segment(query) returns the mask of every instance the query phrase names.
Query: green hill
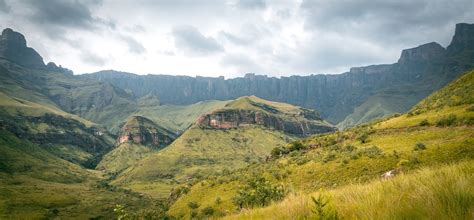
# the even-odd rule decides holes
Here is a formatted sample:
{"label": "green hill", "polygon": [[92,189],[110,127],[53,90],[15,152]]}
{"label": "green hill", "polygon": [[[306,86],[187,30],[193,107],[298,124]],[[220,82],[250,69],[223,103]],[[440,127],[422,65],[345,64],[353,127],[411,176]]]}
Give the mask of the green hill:
{"label": "green hill", "polygon": [[333,127],[319,118],[316,112],[287,104],[267,101],[253,96],[254,97],[244,97],[228,102],[223,108],[215,110],[200,117],[195,124],[170,145],[162,150],[147,157],[119,175],[114,183],[158,197],[163,197],[169,194],[171,188],[175,187],[180,183],[187,183],[210,175],[229,171],[244,167],[249,164],[263,161],[270,155],[270,151],[276,147],[281,147],[296,139],[298,134],[282,127],[295,128],[297,133],[301,127],[306,127],[304,131],[315,132],[319,127],[323,131],[331,131]]}
{"label": "green hill", "polygon": [[[297,218],[312,218],[314,207],[310,197],[303,195],[308,194],[317,196],[320,188],[330,191],[326,195],[330,197],[333,208],[327,208],[327,212],[335,211],[343,218],[390,218],[442,216],[455,216],[459,219],[470,219],[474,210],[474,200],[456,197],[461,194],[471,198],[473,194],[469,187],[456,188],[459,192],[452,188],[429,184],[432,177],[455,171],[461,176],[452,175],[440,178],[436,183],[473,185],[472,169],[466,169],[472,165],[474,157],[474,132],[472,110],[472,88],[474,70],[466,73],[454,82],[419,103],[409,113],[350,129],[343,132],[313,136],[272,151],[272,159],[266,162],[251,165],[228,174],[211,176],[191,186],[170,208],[168,213],[173,216],[187,218],[191,216],[224,216],[241,212],[235,218],[283,218],[290,216]],[[394,182],[388,182],[378,186],[377,180],[384,173],[391,170],[396,173],[403,173],[402,177],[395,177]],[[407,195],[398,200],[397,208],[393,209],[383,204],[391,204],[390,199],[381,199],[385,189],[393,195]],[[422,207],[426,201],[421,195],[432,195],[431,207]],[[452,123],[438,122],[447,120],[450,114],[457,114]],[[412,207],[410,196],[416,196],[416,208]],[[424,187],[420,195],[413,187]],[[424,169],[426,174],[417,174],[419,169]],[[273,200],[275,204],[267,208],[258,208],[271,204]],[[368,197],[376,199],[373,204],[369,202]],[[197,204],[197,208],[189,207],[190,203]],[[279,203],[283,195],[287,195],[285,200]],[[368,210],[366,215],[362,212],[355,210]],[[428,124],[422,123],[427,118]],[[438,191],[446,189],[443,194]],[[448,164],[459,164],[452,167]],[[263,182],[258,177],[264,177]],[[419,182],[414,180],[422,178]]]}

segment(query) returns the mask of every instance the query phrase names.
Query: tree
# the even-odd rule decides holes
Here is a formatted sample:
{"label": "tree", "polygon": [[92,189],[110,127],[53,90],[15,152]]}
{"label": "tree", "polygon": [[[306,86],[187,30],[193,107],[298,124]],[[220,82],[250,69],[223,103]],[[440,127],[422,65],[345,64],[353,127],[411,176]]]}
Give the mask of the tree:
{"label": "tree", "polygon": [[262,177],[259,177],[252,179],[248,182],[246,186],[239,190],[237,194],[233,199],[234,204],[240,208],[247,207],[264,206],[268,205],[272,201],[278,201],[284,198],[286,193],[284,189],[281,185],[275,185],[268,181]]}

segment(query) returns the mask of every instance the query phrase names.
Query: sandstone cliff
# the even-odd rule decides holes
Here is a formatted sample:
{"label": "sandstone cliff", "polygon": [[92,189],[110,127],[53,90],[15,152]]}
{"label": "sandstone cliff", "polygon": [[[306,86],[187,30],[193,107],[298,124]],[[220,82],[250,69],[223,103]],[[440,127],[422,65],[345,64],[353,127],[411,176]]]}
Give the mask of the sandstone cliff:
{"label": "sandstone cliff", "polygon": [[267,128],[281,131],[292,135],[301,136],[308,136],[314,134],[334,131],[335,127],[323,121],[315,111],[285,104],[283,103],[270,102],[258,98],[254,96],[242,97],[230,103],[224,108],[202,116],[197,120],[196,125],[201,128],[222,129],[229,129],[252,125],[262,126]]}
{"label": "sandstone cliff", "polygon": [[[230,79],[207,77],[197,77],[158,75],[152,75],[140,76],[135,74],[112,71],[103,71],[92,74],[87,74],[81,77],[92,78],[108,82],[123,89],[127,89],[133,92],[138,98],[151,93],[158,95],[162,104],[189,104],[204,100],[227,100],[249,95],[255,95],[264,99],[288,103],[318,110],[324,118],[333,123],[338,123],[375,94],[386,94],[398,96],[405,96],[411,103],[415,103],[445,85],[463,72],[474,67],[474,24],[458,24],[452,41],[446,50],[437,43],[430,43],[409,49],[403,50],[398,63],[353,68],[348,72],[335,75],[317,75],[282,77],[278,78],[262,75],[248,74],[243,77]],[[404,110],[408,110],[411,106],[407,106]]]}
{"label": "sandstone cliff", "polygon": [[144,145],[148,145],[156,147],[162,147],[167,145],[177,138],[176,134],[161,127],[149,119],[141,116],[131,116],[123,126],[120,134],[116,142],[116,146],[126,142],[131,142],[137,144]]}

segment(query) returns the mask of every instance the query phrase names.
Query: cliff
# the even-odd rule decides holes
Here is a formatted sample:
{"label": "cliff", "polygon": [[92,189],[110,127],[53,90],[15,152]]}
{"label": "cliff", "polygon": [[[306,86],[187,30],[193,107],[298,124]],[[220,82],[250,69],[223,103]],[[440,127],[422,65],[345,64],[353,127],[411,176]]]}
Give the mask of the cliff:
{"label": "cliff", "polygon": [[[103,71],[91,74],[86,74],[79,77],[90,78],[111,83],[118,87],[132,91],[138,98],[151,93],[156,94],[162,104],[172,104],[183,105],[205,100],[225,100],[234,99],[242,96],[255,95],[264,99],[282,102],[319,110],[324,118],[333,123],[338,123],[375,94],[383,94],[389,91],[398,96],[405,96],[411,103],[415,103],[445,85],[463,72],[474,67],[474,40],[474,24],[458,24],[453,40],[446,50],[437,43],[430,43],[409,49],[403,50],[397,63],[353,68],[348,72],[335,75],[316,75],[283,77],[279,78],[262,75],[248,74],[243,77],[228,79],[221,77],[197,77],[158,75],[148,75],[140,76],[135,74],[112,71]],[[408,106],[405,111],[412,106]]]}
{"label": "cliff", "polygon": [[308,136],[313,134],[329,132],[336,130],[335,127],[323,121],[315,111],[285,104],[286,103],[269,102],[251,95],[250,97],[242,97],[228,104],[223,108],[202,116],[197,120],[196,125],[201,128],[220,129],[229,129],[252,125],[256,125],[298,136]]}
{"label": "cliff", "polygon": [[33,48],[27,47],[25,38],[21,33],[16,32],[9,28],[3,30],[0,39],[0,58],[6,59],[19,64],[23,66],[36,69],[40,69],[45,68],[45,63],[44,65],[43,59]]}
{"label": "cliff", "polygon": [[136,144],[153,146],[156,147],[163,147],[169,144],[178,137],[176,134],[161,127],[149,119],[141,116],[131,116],[123,126],[120,133],[119,137],[117,138],[116,145],[119,145],[126,142],[131,142]]}

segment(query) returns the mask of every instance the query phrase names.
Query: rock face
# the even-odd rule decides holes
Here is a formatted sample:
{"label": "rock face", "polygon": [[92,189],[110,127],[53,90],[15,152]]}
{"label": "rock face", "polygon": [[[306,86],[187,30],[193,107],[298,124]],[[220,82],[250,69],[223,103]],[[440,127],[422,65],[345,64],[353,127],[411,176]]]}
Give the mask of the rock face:
{"label": "rock face", "polygon": [[197,125],[202,128],[229,129],[241,127],[249,125],[259,125],[268,128],[281,131],[290,134],[300,136],[308,136],[313,134],[330,132],[335,130],[334,127],[322,124],[318,122],[307,120],[294,120],[286,119],[262,112],[258,111],[250,110],[228,109],[230,110],[219,110],[209,114],[200,117],[197,122]]}
{"label": "rock face", "polygon": [[447,52],[452,55],[458,54],[464,52],[462,51],[467,51],[473,54],[474,50],[474,24],[473,24],[460,23],[456,25],[455,35],[454,35],[451,43],[447,48]]}
{"label": "rock face", "polygon": [[162,128],[149,119],[141,116],[133,116],[128,119],[124,126],[122,128],[121,133],[116,142],[116,146],[126,142],[131,142],[137,144],[144,145],[148,145],[156,147],[162,147],[167,145],[177,138],[177,135],[172,132]]}
{"label": "rock face", "polygon": [[296,76],[276,78],[262,75],[248,74],[243,77],[228,79],[223,78],[156,75],[139,76],[134,74],[111,71],[104,71],[92,74],[87,74],[80,77],[88,77],[111,83],[123,89],[127,89],[133,92],[138,98],[151,93],[158,95],[162,104],[189,104],[205,100],[227,100],[248,95],[255,95],[264,99],[282,102],[319,110],[324,118],[333,123],[341,121],[374,94],[382,94],[388,91],[400,93],[408,88],[418,91],[415,95],[407,94],[399,94],[413,97],[415,103],[448,83],[461,73],[474,67],[474,41],[474,24],[457,24],[456,33],[451,44],[446,51],[438,43],[430,43],[402,51],[399,62],[391,64],[352,68],[350,72],[334,75],[322,75]]}
{"label": "rock face", "polygon": [[46,66],[46,70],[53,72],[63,73],[64,74],[69,75],[73,75],[73,71],[69,69],[65,68],[60,65],[61,66],[57,66],[54,62],[49,62]]}
{"label": "rock face", "polygon": [[284,132],[293,135],[305,137],[313,134],[329,132],[336,130],[335,127],[323,121],[315,111],[294,106],[287,105],[283,107],[275,106],[270,102],[253,96],[249,97],[242,97],[230,103],[224,108],[202,116],[197,120],[196,125],[201,128],[220,129],[230,129],[252,125],[256,125]]}
{"label": "rock face", "polygon": [[428,62],[436,60],[438,60],[444,57],[446,49],[437,43],[433,42],[430,43],[426,44],[410,49],[406,49],[402,51],[401,56],[398,62],[399,64],[418,63]]}
{"label": "rock face", "polygon": [[27,47],[25,38],[21,33],[16,32],[9,28],[3,30],[2,34],[0,37],[0,58],[3,58],[29,68],[40,69],[46,68],[44,63],[43,59],[34,49]]}

